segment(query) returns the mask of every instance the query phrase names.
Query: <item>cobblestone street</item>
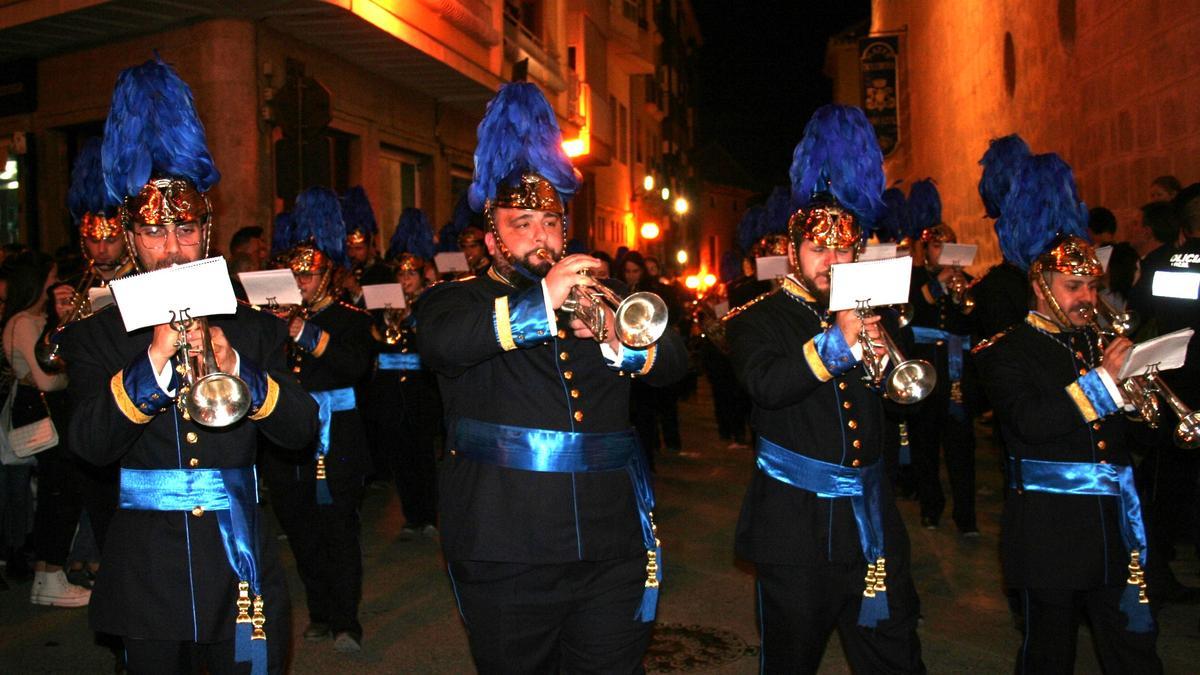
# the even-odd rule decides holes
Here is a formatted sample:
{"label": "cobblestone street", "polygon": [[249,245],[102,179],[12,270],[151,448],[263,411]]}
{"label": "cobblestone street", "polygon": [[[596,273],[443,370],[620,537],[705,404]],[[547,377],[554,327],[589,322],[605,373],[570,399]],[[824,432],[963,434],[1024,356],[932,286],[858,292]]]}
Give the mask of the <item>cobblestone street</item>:
{"label": "cobblestone street", "polygon": [[[660,458],[657,484],[659,507],[656,511],[667,567],[656,638],[646,662],[650,672],[756,673],[758,643],[751,569],[732,558],[733,529],[752,461],[750,450],[728,450],[717,438],[705,383],[697,395],[681,406],[685,450],[681,456]],[[365,633],[363,653],[350,657],[334,653],[331,642],[305,643],[299,636],[305,625],[301,587],[287,546],[283,546],[293,596],[295,640],[294,673],[466,673],[472,670],[466,639],[442,565],[437,542],[420,537],[400,542],[401,517],[397,498],[391,489],[370,489],[364,506],[366,579],[362,615]],[[979,433],[980,539],[962,539],[951,525],[932,531],[919,528],[915,502],[901,503],[913,546],[913,571],[922,598],[924,621],[920,629],[925,662],[932,673],[1010,673],[1019,639],[1000,588],[997,552],[1001,487],[987,428]],[[28,604],[28,582],[0,594],[0,673],[112,673],[113,657],[103,648],[93,646],[84,610],[41,608]],[[1159,648],[1169,673],[1193,673],[1200,654],[1197,607],[1169,606],[1162,612]],[[1098,672],[1086,629],[1081,629],[1078,673]],[[1196,559],[1189,552],[1174,564],[1184,584],[1199,585]],[[847,672],[836,638],[830,644],[822,672]]]}

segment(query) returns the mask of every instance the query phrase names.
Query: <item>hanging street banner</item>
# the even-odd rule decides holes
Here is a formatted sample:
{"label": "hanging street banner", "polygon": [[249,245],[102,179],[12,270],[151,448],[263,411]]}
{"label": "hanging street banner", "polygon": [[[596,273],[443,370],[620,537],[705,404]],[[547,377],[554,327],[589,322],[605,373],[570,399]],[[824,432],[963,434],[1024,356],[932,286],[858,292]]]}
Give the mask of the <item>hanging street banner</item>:
{"label": "hanging street banner", "polygon": [[884,156],[889,156],[898,145],[900,134],[898,96],[898,35],[863,38],[859,40],[859,49],[863,90],[862,94],[863,108],[876,133]]}

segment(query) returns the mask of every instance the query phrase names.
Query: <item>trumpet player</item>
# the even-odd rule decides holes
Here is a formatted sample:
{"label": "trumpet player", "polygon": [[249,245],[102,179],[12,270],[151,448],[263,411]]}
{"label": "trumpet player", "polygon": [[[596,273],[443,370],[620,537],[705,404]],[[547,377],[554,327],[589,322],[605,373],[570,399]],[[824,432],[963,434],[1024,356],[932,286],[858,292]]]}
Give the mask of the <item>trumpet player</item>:
{"label": "trumpet player", "polygon": [[[762,638],[761,672],[817,672],[831,632],[836,629],[853,672],[924,673],[917,632],[918,602],[909,567],[909,541],[884,472],[885,404],[878,389],[864,381],[864,335],[877,345],[883,337],[879,315],[863,319],[855,310],[828,312],[831,264],[854,262],[864,229],[880,206],[884,183],[881,151],[864,113],[858,108],[830,104],[815,111],[795,152],[791,169],[793,203],[801,204],[788,221],[790,272],[780,288],[730,313],[726,326],[734,369],[753,401],[752,424],[758,434],[756,467],[744,500],[736,534],[736,555],[755,564]],[[873,355],[886,364],[882,349]]]}
{"label": "trumpet player", "polygon": [[316,441],[301,453],[270,453],[262,464],[276,514],[291,546],[304,587],[309,623],[302,635],[307,641],[333,640],[336,652],[359,652],[364,633],[358,615],[362,578],[359,510],[371,461],[354,387],[368,371],[372,354],[369,314],[337,300],[333,282],[337,269],[344,269],[344,233],[336,195],[328,188],[314,187],[303,191],[296,199],[291,245],[282,258],[295,277],[304,303],[287,317],[290,340],[288,354],[292,373],[317,404],[318,432]]}
{"label": "trumpet player", "polygon": [[[199,425],[182,411],[182,359],[202,341],[196,330],[182,340],[173,323],[127,334],[118,312],[107,309],[67,327],[62,338],[72,408],[69,431],[71,447],[85,460],[98,465],[120,462],[120,508],[110,526],[90,606],[91,628],[123,637],[129,673],[229,672],[252,665],[257,672],[284,670],[290,633],[290,605],[274,542],[258,525],[254,469],[259,432],[281,447],[302,448],[314,435],[316,406],[284,371],[280,348],[287,336],[282,322],[241,305],[233,316],[211,317],[211,342],[218,366],[244,380],[250,397],[249,415],[218,433]],[[187,86],[163,61],[155,59],[120,73],[102,147],[104,179],[135,260],[142,270],[160,269],[206,257],[212,214],[207,194],[219,179]]]}
{"label": "trumpet player", "polygon": [[974,347],[981,381],[992,404],[1008,453],[1010,493],[1004,505],[1001,546],[1004,582],[1021,595],[1026,633],[1017,655],[1017,673],[1066,673],[1073,672],[1079,612],[1088,617],[1103,672],[1155,673],[1163,671],[1155,647],[1157,632],[1148,599],[1157,599],[1157,589],[1146,587],[1145,566],[1163,563],[1157,551],[1147,549],[1141,506],[1134,485],[1126,439],[1128,421],[1121,411],[1126,402],[1115,379],[1131,348],[1130,340],[1116,337],[1101,348],[1088,324],[1096,305],[1101,266],[1086,236],[1086,211],[1076,193],[1070,167],[1053,153],[1028,158],[1017,173],[1001,216],[1005,250],[1017,252],[1010,260],[1027,271],[1033,304],[1024,321]]}
{"label": "trumpet player", "polygon": [[[552,108],[534,83],[516,82],[504,85],[488,107],[480,126],[470,204],[487,218],[486,246],[493,262],[486,275],[440,284],[426,291],[417,310],[417,340],[422,360],[439,375],[448,435],[439,501],[442,547],[476,667],[482,673],[586,672],[635,672],[640,670],[655,615],[661,572],[650,479],[629,418],[630,379],[661,385],[675,382],[685,373],[686,354],[681,338],[670,330],[651,346],[632,349],[618,342],[610,311],[603,326],[558,313],[566,301],[601,283],[589,272],[599,261],[583,254],[562,256],[566,239],[565,207],[580,180],[561,148],[561,136]],[[605,330],[610,337],[601,344],[594,335]]]}
{"label": "trumpet player", "polygon": [[975,509],[975,442],[973,418],[965,392],[974,383],[968,379],[973,374],[967,355],[970,344],[970,300],[967,289],[971,279],[959,268],[940,265],[943,244],[957,242],[955,232],[942,221],[940,196],[932,179],[914,182],[907,202],[912,226],[912,240],[923,248],[924,265],[913,270],[910,301],[913,308],[914,355],[935,365],[938,375],[935,389],[922,407],[910,416],[909,429],[913,465],[922,526],[931,529],[937,528],[946,503],[939,473],[940,456],[944,453],[953,501],[952,517],[960,535],[978,537]]}

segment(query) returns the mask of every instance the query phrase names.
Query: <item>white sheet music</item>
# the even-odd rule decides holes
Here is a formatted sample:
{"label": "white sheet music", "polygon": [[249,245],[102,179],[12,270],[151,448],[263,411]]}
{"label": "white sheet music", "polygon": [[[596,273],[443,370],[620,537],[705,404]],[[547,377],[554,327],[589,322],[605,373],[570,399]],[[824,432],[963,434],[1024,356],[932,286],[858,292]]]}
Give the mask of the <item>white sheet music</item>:
{"label": "white sheet music", "polygon": [[938,262],[939,265],[946,267],[966,267],[972,265],[977,254],[978,246],[973,244],[944,243]]}
{"label": "white sheet music", "polygon": [[193,318],[236,313],[237,302],[228,273],[227,263],[223,257],[215,257],[114,280],[110,285],[127,331],[171,322],[182,312]]}
{"label": "white sheet music", "polygon": [[362,290],[366,309],[370,310],[381,309],[400,309],[406,307],[406,300],[402,285],[398,283],[378,284],[362,286]]}
{"label": "white sheet music", "polygon": [[789,272],[787,256],[766,256],[756,258],[756,279],[762,280],[772,281],[780,277],[786,276]]}
{"label": "white sheet music", "polygon": [[113,304],[114,300],[112,294],[111,288],[106,287],[93,287],[88,289],[88,293],[89,303],[93,312],[97,311],[109,305]]}
{"label": "white sheet music", "polygon": [[858,261],[862,262],[885,259],[889,259],[897,257],[898,247],[897,243],[868,243],[863,251],[858,257]]}
{"label": "white sheet music", "polygon": [[912,268],[911,258],[907,257],[832,265],[830,272],[830,312],[856,308],[861,301],[872,307],[902,304],[908,302]]}
{"label": "white sheet music", "polygon": [[461,252],[442,252],[436,254],[434,259],[435,265],[439,274],[462,272],[467,272],[471,271],[466,259],[465,254]]}
{"label": "white sheet music", "polygon": [[1130,351],[1116,380],[1121,381],[1131,376],[1145,374],[1146,370],[1152,366],[1161,371],[1174,369],[1184,366],[1189,342],[1195,332],[1192,328],[1186,328],[1137,344]]}
{"label": "white sheet music", "polygon": [[302,303],[302,297],[291,269],[271,270],[239,273],[239,278],[247,294],[247,299],[251,304],[262,307],[277,305],[298,305]]}
{"label": "white sheet music", "polygon": [[1107,271],[1113,251],[1113,247],[1111,245],[1107,245],[1096,248],[1096,254],[1098,259],[1101,264],[1103,270]]}

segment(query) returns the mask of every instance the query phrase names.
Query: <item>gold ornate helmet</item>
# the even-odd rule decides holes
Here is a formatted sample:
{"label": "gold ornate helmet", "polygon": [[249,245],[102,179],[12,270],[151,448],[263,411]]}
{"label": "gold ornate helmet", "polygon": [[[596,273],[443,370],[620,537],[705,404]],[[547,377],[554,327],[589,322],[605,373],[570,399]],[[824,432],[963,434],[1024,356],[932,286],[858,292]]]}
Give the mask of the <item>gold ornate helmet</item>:
{"label": "gold ornate helmet", "polygon": [[790,170],[792,203],[799,206],[788,221],[789,234],[797,250],[805,240],[827,247],[857,249],[872,228],[883,207],[881,196],[885,186],[881,151],[874,131],[861,108],[831,103],[818,109],[806,125],[803,137],[795,149]]}
{"label": "gold ornate helmet", "polygon": [[105,128],[101,157],[105,183],[109,197],[120,204],[118,216],[127,233],[127,244],[133,252],[132,230],[138,225],[197,224],[203,229],[200,257],[206,257],[213,211],[206,192],[221,179],[207,147],[203,126],[195,110],[190,89],[168,64],[156,58],[122,72],[118,78]]}
{"label": "gold ornate helmet", "polygon": [[317,291],[305,304],[310,307],[321,305],[329,295],[332,277],[336,269],[346,267],[344,246],[345,230],[341,208],[336,193],[326,187],[310,187],[297,196],[292,214],[292,226],[288,233],[291,244],[280,256],[281,262],[295,274],[320,274],[322,278]]}

